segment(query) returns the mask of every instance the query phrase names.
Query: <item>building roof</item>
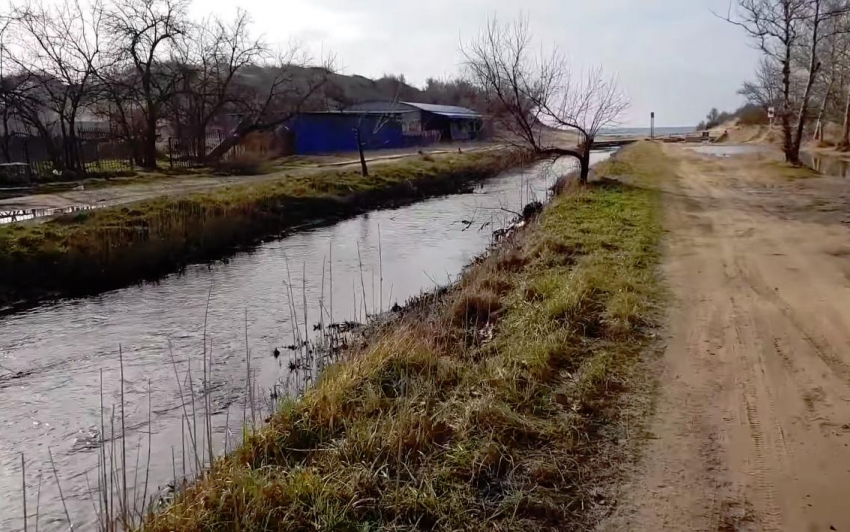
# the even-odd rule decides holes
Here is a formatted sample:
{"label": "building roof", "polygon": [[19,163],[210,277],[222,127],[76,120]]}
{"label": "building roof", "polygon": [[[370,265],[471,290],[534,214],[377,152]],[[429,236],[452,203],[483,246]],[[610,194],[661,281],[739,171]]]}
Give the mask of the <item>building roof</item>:
{"label": "building roof", "polygon": [[475,111],[463,107],[446,105],[431,104],[408,102],[400,102],[402,103],[416,108],[420,110],[443,116],[454,118],[479,118],[482,116]]}
{"label": "building roof", "polygon": [[463,107],[455,106],[408,102],[374,101],[367,101],[347,107],[342,112],[347,113],[370,114],[396,114],[422,111],[451,118],[461,118],[472,119],[479,118],[482,116],[475,111]]}
{"label": "building roof", "polygon": [[420,110],[405,103],[388,101],[374,100],[370,100],[348,106],[342,110],[343,113],[366,114],[392,114],[413,113]]}

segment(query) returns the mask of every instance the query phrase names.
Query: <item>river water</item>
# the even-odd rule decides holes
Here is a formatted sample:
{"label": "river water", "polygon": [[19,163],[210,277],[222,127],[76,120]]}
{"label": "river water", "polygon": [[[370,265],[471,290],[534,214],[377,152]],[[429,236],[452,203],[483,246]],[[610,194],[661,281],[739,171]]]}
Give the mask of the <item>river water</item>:
{"label": "river water", "polygon": [[[21,452],[25,457],[29,524],[34,528],[38,487],[40,482],[39,522],[41,530],[67,530],[67,522],[49,456],[51,452],[69,514],[77,531],[94,528],[100,433],[104,422],[106,435],[120,433],[120,378],[119,347],[123,354],[127,484],[140,492],[149,471],[148,496],[192,467],[191,443],[182,428],[191,411],[184,412],[182,397],[189,398],[187,374],[191,364],[195,391],[202,392],[205,323],[212,361],[208,372],[214,453],[221,454],[226,439],[231,449],[251,408],[246,406],[246,336],[257,396],[268,396],[268,390],[290,377],[285,346],[293,343],[289,282],[298,320],[303,331],[303,300],[307,300],[308,328],[319,321],[319,301],[324,294],[325,322],[333,304],[333,321],[356,320],[456,278],[464,266],[490,243],[492,229],[502,227],[527,201],[544,199],[555,178],[572,170],[572,161],[564,158],[555,165],[541,164],[506,172],[477,186],[473,192],[436,198],[397,209],[372,212],[328,226],[304,230],[215,264],[191,266],[182,274],[88,298],[64,300],[0,318],[0,531],[23,529]],[[120,464],[121,444],[117,440],[113,457]],[[593,163],[608,158],[608,152],[593,154]],[[148,433],[153,451],[147,468]],[[197,420],[204,419],[202,403],[198,403]],[[283,353],[278,360],[271,354],[277,348]],[[205,446],[200,428],[197,446]],[[115,430],[109,428],[115,407]],[[332,271],[333,297],[329,295]]]}

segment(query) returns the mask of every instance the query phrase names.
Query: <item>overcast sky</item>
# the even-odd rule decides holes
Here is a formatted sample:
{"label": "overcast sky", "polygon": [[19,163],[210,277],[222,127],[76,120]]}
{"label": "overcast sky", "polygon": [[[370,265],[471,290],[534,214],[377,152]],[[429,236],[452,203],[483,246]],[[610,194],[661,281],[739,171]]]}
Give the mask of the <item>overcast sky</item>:
{"label": "overcast sky", "polygon": [[409,82],[421,86],[427,77],[444,77],[459,73],[460,61],[459,43],[475,35],[493,13],[505,21],[526,12],[537,41],[546,47],[556,43],[578,67],[597,65],[616,75],[632,103],[623,126],[647,126],[650,111],[656,111],[659,126],[696,125],[712,107],[730,111],[743,102],[735,92],[752,73],[758,57],[741,30],[717,18],[711,11],[727,13],[730,0],[307,0],[194,0],[191,10],[196,17],[210,14],[233,15],[237,5],[251,12],[256,30],[269,42],[285,43],[292,38],[310,47],[315,54],[332,51],[344,73],[378,77],[385,73],[403,73]]}

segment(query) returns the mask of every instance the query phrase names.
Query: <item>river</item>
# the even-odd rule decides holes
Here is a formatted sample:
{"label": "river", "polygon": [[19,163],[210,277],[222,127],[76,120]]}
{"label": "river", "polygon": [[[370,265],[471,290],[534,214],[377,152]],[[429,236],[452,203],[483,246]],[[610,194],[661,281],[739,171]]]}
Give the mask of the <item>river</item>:
{"label": "river", "polygon": [[[246,405],[246,337],[258,395],[268,396],[269,389],[290,377],[284,346],[293,343],[288,281],[295,296],[296,314],[303,330],[303,300],[307,299],[308,328],[319,321],[319,301],[325,293],[326,315],[332,301],[334,322],[362,318],[364,304],[370,314],[457,278],[463,267],[490,244],[492,229],[503,226],[528,200],[544,199],[555,178],[571,170],[573,161],[564,158],[553,166],[543,163],[503,173],[476,186],[473,192],[431,199],[397,209],[376,211],[331,225],[307,229],[214,264],[196,265],[156,282],[120,289],[93,297],[60,301],[0,317],[0,403],[3,409],[0,437],[0,531],[22,530],[21,452],[25,458],[29,523],[34,527],[38,487],[40,482],[39,522],[41,530],[67,530],[67,521],[48,454],[52,455],[70,518],[78,530],[94,529],[97,477],[101,420],[109,436],[114,405],[117,435],[120,431],[120,383],[119,346],[124,360],[127,485],[141,487],[149,470],[149,496],[192,465],[191,446],[182,430],[184,415],[181,391],[188,397],[186,377],[190,359],[195,391],[202,391],[205,322],[212,355],[209,383],[214,449],[219,455],[227,439],[231,449],[249,409]],[[152,440],[150,467],[146,467],[148,432]],[[608,158],[609,152],[593,153],[593,163]],[[99,389],[103,375],[103,417]],[[277,347],[284,354],[277,360],[272,354]],[[115,459],[120,456],[120,441],[116,443]],[[333,297],[328,296],[332,271]],[[197,417],[203,419],[200,402]]]}

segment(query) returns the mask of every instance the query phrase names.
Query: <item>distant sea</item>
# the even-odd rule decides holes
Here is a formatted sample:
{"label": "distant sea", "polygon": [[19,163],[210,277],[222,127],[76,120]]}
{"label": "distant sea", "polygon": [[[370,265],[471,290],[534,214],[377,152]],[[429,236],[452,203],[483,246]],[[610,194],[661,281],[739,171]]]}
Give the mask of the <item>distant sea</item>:
{"label": "distant sea", "polygon": [[[601,135],[619,137],[641,137],[650,135],[650,128],[614,128],[601,131]],[[695,132],[695,127],[656,127],[655,132],[656,136],[682,135]]]}

